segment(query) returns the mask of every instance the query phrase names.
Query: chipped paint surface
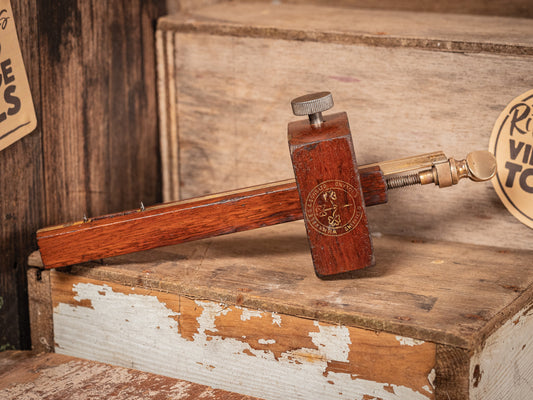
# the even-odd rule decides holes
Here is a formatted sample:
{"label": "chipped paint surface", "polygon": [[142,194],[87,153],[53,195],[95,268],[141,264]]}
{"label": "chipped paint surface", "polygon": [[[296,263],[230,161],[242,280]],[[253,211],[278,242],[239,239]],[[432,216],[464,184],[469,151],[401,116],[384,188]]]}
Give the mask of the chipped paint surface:
{"label": "chipped paint surface", "polygon": [[[368,398],[419,400],[433,398],[432,382],[427,378],[434,365],[434,344],[424,343],[413,346],[401,344],[394,335],[320,323],[291,316],[251,310],[241,307],[229,307],[218,303],[181,298],[179,311],[174,305],[170,308],[153,292],[138,288],[134,293],[128,288],[88,283],[77,283],[71,288],[73,301],[55,302],[54,313],[54,325],[56,352],[134,368],[267,399],[298,399],[321,398],[341,399]],[[409,365],[409,372],[400,364]],[[91,307],[81,306],[90,302]]]}
{"label": "chipped paint surface", "polygon": [[281,316],[276,313],[272,313],[272,323],[275,324],[279,327],[281,326]]}
{"label": "chipped paint surface", "polygon": [[277,342],[273,339],[260,339],[257,341],[261,344],[274,344]]}
{"label": "chipped paint surface", "polygon": [[399,341],[401,345],[414,346],[421,345],[425,343],[424,341],[411,338],[407,337],[400,336],[396,336],[396,340],[398,340]]}
{"label": "chipped paint surface", "polygon": [[263,314],[259,311],[255,310],[250,310],[245,308],[239,307],[237,307],[237,308],[242,310],[241,319],[243,321],[247,321],[251,319],[252,317],[261,318]]}
{"label": "chipped paint surface", "polygon": [[329,359],[341,362],[349,362],[348,355],[350,351],[350,347],[351,341],[348,329],[348,327],[328,325],[321,325],[318,321],[314,321],[314,325],[319,328],[319,332],[309,332],[309,334],[317,348],[320,348],[328,354],[328,359]]}
{"label": "chipped paint surface", "polygon": [[470,399],[475,400],[504,400],[531,399],[533,390],[533,329],[533,306],[531,305],[510,319],[488,338],[482,350],[473,356],[470,365]]}

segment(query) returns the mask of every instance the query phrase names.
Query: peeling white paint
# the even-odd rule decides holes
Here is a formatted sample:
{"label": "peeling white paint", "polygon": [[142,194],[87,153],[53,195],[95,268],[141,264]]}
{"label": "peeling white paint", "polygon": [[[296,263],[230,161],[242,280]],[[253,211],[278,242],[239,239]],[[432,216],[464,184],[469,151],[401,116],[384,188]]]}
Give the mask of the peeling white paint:
{"label": "peeling white paint", "polygon": [[205,337],[205,332],[208,331],[212,332],[216,332],[217,330],[215,323],[216,316],[221,315],[225,315],[231,310],[222,304],[213,302],[205,301],[200,301],[198,300],[194,302],[203,309],[202,313],[197,319],[199,325],[198,332],[192,336],[196,339]]}
{"label": "peeling white paint", "polygon": [[526,311],[519,312],[493,333],[487,340],[482,350],[472,357],[470,365],[470,399],[475,400],[530,400],[533,396],[533,308]]}
{"label": "peeling white paint", "polygon": [[267,345],[270,344],[275,344],[276,342],[276,340],[272,339],[258,339],[258,343],[261,344]]}
{"label": "peeling white paint", "polygon": [[263,314],[262,312],[241,307],[236,307],[236,308],[241,310],[242,311],[241,318],[242,321],[246,321],[251,319],[252,318],[262,318]]}
{"label": "peeling white paint", "polygon": [[[432,388],[433,389],[435,388],[435,381],[436,373],[435,369],[432,369],[429,374],[428,376],[428,380]],[[432,392],[433,390],[428,390]]]}
{"label": "peeling white paint", "polygon": [[[77,300],[90,300],[92,308],[75,306],[61,303],[54,310],[54,328],[57,352],[127,367],[134,365],[138,369],[271,400],[284,399],[355,399],[367,394],[387,400],[427,400],[428,396],[406,387],[393,385],[394,393],[385,390],[383,383],[360,379],[353,379],[349,374],[332,372],[324,376],[329,360],[347,362],[349,353],[350,337],[348,328],[341,326],[332,326],[315,323],[320,331],[308,333],[317,349],[300,349],[283,353],[277,359],[271,351],[253,349],[249,344],[234,338],[222,338],[212,334],[216,330],[215,319],[219,316],[238,311],[210,301],[196,301],[203,311],[197,319],[199,326],[193,341],[183,338],[178,331],[177,313],[169,309],[154,296],[113,292],[108,285],[80,284],[74,285]],[[281,325],[283,316],[277,314],[272,316],[273,324]],[[258,312],[246,310],[244,315],[255,316]]]}
{"label": "peeling white paint", "polygon": [[314,325],[319,327],[319,332],[310,332],[309,335],[312,339],[312,341],[324,355],[329,360],[333,360],[347,362],[350,349],[349,346],[352,343],[350,337],[348,328],[343,326],[328,326],[320,325],[318,321],[314,321]]}
{"label": "peeling white paint", "polygon": [[417,345],[421,345],[425,343],[423,340],[419,340],[407,337],[401,336],[397,336],[395,337],[401,345],[405,345],[410,346],[412,347]]}
{"label": "peeling white paint", "polygon": [[276,324],[279,327],[281,327],[281,316],[279,314],[272,312],[272,324]]}

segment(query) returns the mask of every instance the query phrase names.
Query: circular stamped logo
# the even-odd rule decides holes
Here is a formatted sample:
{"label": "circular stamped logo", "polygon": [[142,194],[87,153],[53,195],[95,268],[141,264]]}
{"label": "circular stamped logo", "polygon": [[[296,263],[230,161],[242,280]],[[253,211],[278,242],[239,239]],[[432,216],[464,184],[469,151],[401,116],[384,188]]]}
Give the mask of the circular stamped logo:
{"label": "circular stamped logo", "polygon": [[488,149],[495,155],[498,167],[497,173],[492,182],[496,192],[507,209],[520,221],[533,229],[533,89],[512,100],[500,115],[493,129]]}
{"label": "circular stamped logo", "polygon": [[325,181],[314,187],[307,197],[305,205],[305,211],[308,224],[319,233],[330,236],[341,236],[353,230],[360,223],[363,213],[362,206],[356,202],[358,194],[357,190],[349,184],[340,180]]}

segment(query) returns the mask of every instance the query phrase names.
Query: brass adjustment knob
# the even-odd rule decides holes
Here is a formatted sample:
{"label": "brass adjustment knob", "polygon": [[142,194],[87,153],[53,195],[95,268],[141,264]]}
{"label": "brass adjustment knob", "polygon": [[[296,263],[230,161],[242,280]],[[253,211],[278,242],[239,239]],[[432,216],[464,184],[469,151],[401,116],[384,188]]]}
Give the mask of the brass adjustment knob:
{"label": "brass adjustment knob", "polygon": [[475,151],[468,154],[466,158],[466,163],[468,170],[468,177],[472,180],[478,182],[485,181],[490,179],[495,176],[497,171],[497,167],[496,160],[493,154],[487,151]]}
{"label": "brass adjustment knob", "polygon": [[316,127],[320,127],[323,121],[322,111],[323,112],[333,107],[334,104],[332,96],[330,92],[319,92],[315,93],[309,94],[291,100],[291,105],[294,115],[299,116],[308,115],[310,124]]}

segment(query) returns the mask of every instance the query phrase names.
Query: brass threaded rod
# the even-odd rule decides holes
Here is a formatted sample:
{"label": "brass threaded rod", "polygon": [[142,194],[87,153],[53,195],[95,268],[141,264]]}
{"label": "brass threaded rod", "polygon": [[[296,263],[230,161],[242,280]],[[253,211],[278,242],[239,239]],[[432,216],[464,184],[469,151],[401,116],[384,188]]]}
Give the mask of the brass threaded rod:
{"label": "brass threaded rod", "polygon": [[416,173],[414,174],[397,176],[388,178],[386,178],[387,189],[395,189],[403,187],[410,186],[418,184],[421,184],[421,180],[419,175],[420,174]]}

